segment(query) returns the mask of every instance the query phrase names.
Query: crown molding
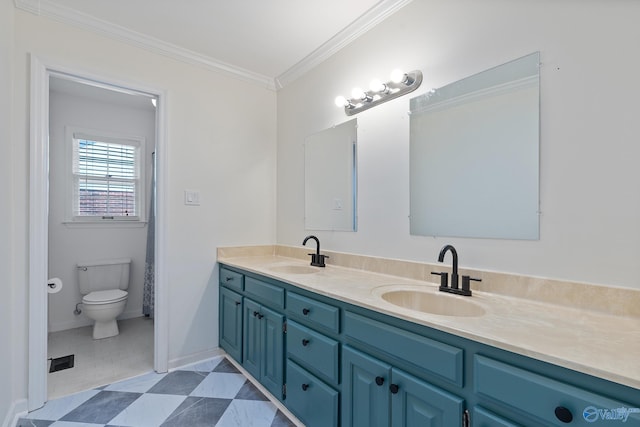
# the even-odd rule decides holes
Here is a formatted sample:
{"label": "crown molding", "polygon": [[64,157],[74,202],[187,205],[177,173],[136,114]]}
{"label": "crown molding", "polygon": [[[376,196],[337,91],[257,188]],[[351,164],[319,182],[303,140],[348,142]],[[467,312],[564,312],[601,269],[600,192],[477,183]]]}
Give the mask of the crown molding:
{"label": "crown molding", "polygon": [[258,84],[271,90],[279,90],[294,81],[348,45],[413,0],[382,0],[348,26],[286,71],[275,78],[263,75],[184,48],[97,18],[93,16],[57,4],[50,0],[14,0],[16,8],[39,16],[43,16],[58,22],[75,26],[128,44],[140,48],[193,65],[200,66],[249,82]]}
{"label": "crown molding", "polygon": [[15,0],[16,8],[39,16],[43,16],[55,21],[75,26],[128,44],[143,49],[193,65],[202,66],[208,69],[250,82],[255,83],[272,90],[276,89],[273,78],[259,74],[184,48],[97,18],[93,16],[56,4],[48,0]]}
{"label": "crown molding", "polygon": [[297,63],[286,71],[275,78],[275,84],[277,90],[285,87],[357,39],[365,33],[396,12],[414,0],[382,0],[364,14],[358,18],[348,26]]}

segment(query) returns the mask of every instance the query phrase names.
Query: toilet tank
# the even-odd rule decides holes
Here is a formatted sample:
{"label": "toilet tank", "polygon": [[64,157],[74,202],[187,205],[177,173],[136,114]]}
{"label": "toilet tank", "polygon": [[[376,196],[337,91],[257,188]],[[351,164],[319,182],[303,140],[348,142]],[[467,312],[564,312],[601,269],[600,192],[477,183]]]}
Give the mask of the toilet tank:
{"label": "toilet tank", "polygon": [[77,264],[79,287],[81,294],[85,295],[94,291],[118,289],[124,290],[128,289],[130,272],[131,259],[125,258],[120,259],[104,260],[89,262],[83,262]]}

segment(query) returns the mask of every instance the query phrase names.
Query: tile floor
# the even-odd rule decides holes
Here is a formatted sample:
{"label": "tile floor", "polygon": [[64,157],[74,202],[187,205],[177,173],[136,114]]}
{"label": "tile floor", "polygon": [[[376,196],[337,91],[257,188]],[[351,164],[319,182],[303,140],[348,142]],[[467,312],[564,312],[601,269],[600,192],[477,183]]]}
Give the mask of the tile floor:
{"label": "tile floor", "polygon": [[292,427],[296,426],[223,356],[218,356],[208,360],[174,370],[166,374],[151,373],[50,401],[44,407],[19,420],[16,427],[103,427],[130,426],[136,427],[181,426],[197,427],[204,426],[227,427]]}
{"label": "tile floor", "polygon": [[86,390],[142,374],[153,370],[153,319],[142,317],[118,321],[120,334],[114,337],[98,340],[93,340],[91,326],[50,333],[48,337],[48,358],[56,358],[71,354],[75,355],[74,367],[69,369],[47,374],[48,390],[48,398],[53,399],[83,390]]}

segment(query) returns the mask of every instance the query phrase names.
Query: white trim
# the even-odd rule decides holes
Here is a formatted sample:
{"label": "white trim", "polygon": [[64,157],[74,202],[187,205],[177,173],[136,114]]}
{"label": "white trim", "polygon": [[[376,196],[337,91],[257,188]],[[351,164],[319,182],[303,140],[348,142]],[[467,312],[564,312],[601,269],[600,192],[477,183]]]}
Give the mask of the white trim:
{"label": "white trim", "polygon": [[48,174],[49,82],[47,67],[36,57],[31,55],[30,163],[29,220],[29,348],[28,357],[29,362],[28,381],[28,410],[31,411],[43,406],[47,398],[47,326],[48,310],[46,286],[47,281],[48,249]]}
{"label": "white trim", "polygon": [[29,221],[29,315],[28,397],[27,410],[32,411],[44,405],[47,399],[47,295],[46,288],[48,255],[48,182],[49,76],[64,74],[146,93],[158,99],[156,114],[156,168],[157,183],[155,277],[156,281],[154,333],[154,369],[158,372],[168,372],[168,304],[167,300],[166,247],[168,172],[166,154],[168,150],[167,128],[165,123],[167,119],[167,91],[151,88],[146,88],[139,84],[113,80],[88,72],[75,70],[31,54],[30,146]]}
{"label": "white trim", "polygon": [[275,78],[254,72],[178,46],[97,18],[92,16],[55,3],[50,0],[15,0],[15,4],[18,9],[97,33],[146,50],[190,64],[199,66],[250,82],[255,83],[272,90],[278,90],[291,83],[325,60],[339,51],[391,15],[411,2],[413,0],[383,0],[369,10],[337,34],[290,68]]}
{"label": "white trim", "polygon": [[181,47],[100,19],[65,6],[60,5],[50,0],[14,0],[17,8],[40,16],[44,16],[58,22],[71,25],[103,35],[152,52],[194,65],[198,65],[246,81],[259,84],[270,89],[275,90],[275,85],[273,79],[269,77],[213,58]]}
{"label": "white trim", "polygon": [[169,369],[172,371],[191,364],[210,359],[216,356],[225,356],[226,352],[222,349],[218,347],[215,348],[173,359],[169,363]]}
{"label": "white trim", "polygon": [[414,0],[382,0],[352,23],[286,71],[275,78],[275,84],[277,90],[285,87],[354,41],[394,13],[413,1]]}
{"label": "white trim", "polygon": [[17,425],[18,419],[23,417],[27,415],[27,399],[19,399],[21,400],[14,401],[8,411],[3,422],[2,423],[2,427],[12,427]]}

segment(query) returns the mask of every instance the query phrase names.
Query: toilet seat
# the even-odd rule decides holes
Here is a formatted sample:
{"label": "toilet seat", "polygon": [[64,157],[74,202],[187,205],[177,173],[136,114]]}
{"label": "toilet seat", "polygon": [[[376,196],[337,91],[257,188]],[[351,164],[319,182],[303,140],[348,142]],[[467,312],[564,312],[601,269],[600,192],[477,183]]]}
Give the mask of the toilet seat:
{"label": "toilet seat", "polygon": [[88,294],[84,296],[82,300],[83,304],[92,305],[107,304],[119,302],[125,300],[129,294],[127,292],[119,289],[112,289],[114,290],[95,291]]}

